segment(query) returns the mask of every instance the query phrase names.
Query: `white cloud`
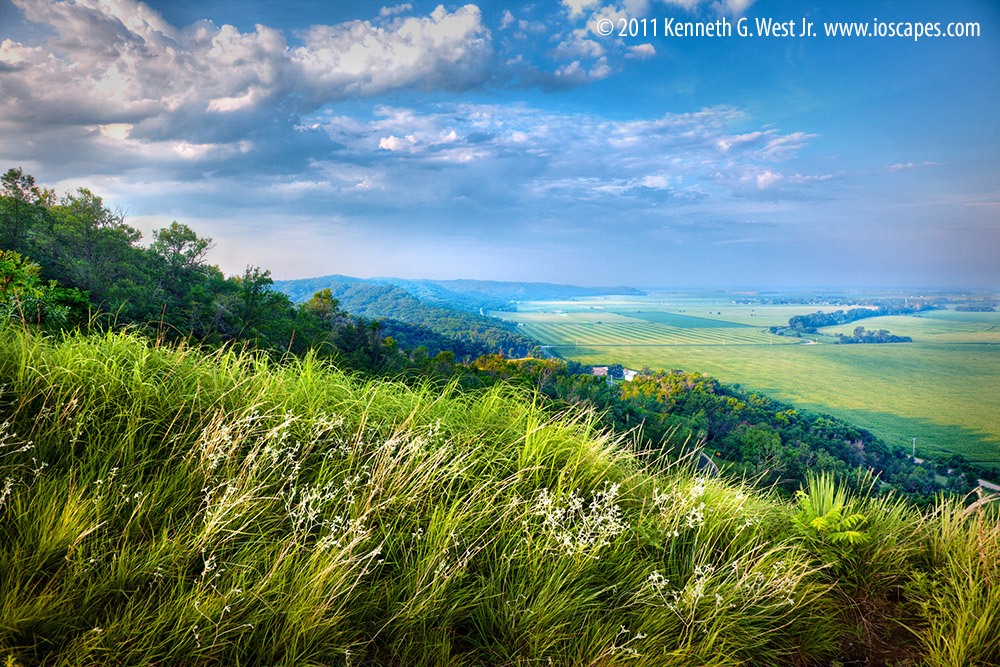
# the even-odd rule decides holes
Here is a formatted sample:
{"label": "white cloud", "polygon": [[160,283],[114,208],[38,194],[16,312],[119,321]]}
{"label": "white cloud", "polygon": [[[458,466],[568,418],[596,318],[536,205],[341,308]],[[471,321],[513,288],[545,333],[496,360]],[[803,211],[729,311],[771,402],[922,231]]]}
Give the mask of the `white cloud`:
{"label": "white cloud", "polygon": [[583,14],[584,10],[599,4],[601,0],[562,0],[562,4],[567,10],[570,17],[577,17]]}
{"label": "white cloud", "polygon": [[913,170],[921,168],[930,167],[943,166],[944,163],[929,161],[924,161],[917,163],[912,162],[900,163],[896,163],[886,166],[885,168],[887,172],[894,173]]}
{"label": "white cloud", "polygon": [[604,56],[606,52],[603,46],[597,42],[588,38],[588,33],[584,30],[574,30],[567,39],[560,42],[553,51],[553,57],[557,59],[563,60],[587,58],[598,58]]}
{"label": "white cloud", "polygon": [[[0,42],[0,115],[6,122],[0,152],[15,160],[30,161],[43,142],[60,135],[69,159],[88,159],[86,144],[111,135],[93,128],[129,125],[128,140],[120,148],[138,157],[205,159],[226,153],[221,149],[276,121],[288,125],[289,110],[308,112],[328,102],[411,86],[457,89],[477,84],[486,77],[492,53],[491,37],[476,6],[468,5],[449,11],[440,6],[427,16],[410,16],[407,4],[382,9],[379,19],[313,27],[304,36],[304,45],[291,49],[283,33],[259,23],[252,32],[204,21],[183,27],[172,26],[157,12],[138,0],[79,0],[72,2],[13,0],[27,20],[42,28],[25,44],[8,38]],[[168,141],[175,142],[175,149],[162,150]]]}
{"label": "white cloud", "polygon": [[304,90],[319,103],[352,95],[372,95],[396,88],[412,85],[458,89],[477,83],[485,77],[492,51],[489,31],[484,27],[478,6],[467,5],[449,13],[441,5],[427,17],[408,17],[396,19],[387,26],[377,25],[367,21],[354,21],[334,26],[313,26],[304,37],[304,46],[291,50],[291,60],[298,68]]}
{"label": "white cloud", "polygon": [[657,53],[655,47],[649,43],[645,43],[639,45],[631,46],[626,56],[628,58],[632,58],[644,60],[654,57]]}
{"label": "white cloud", "polygon": [[412,10],[412,3],[405,3],[392,6],[388,6],[382,7],[379,13],[379,18],[385,18],[402,14]]}
{"label": "white cloud", "polygon": [[782,174],[773,172],[769,170],[765,170],[755,175],[756,186],[760,189],[767,189],[781,181],[784,178]]}
{"label": "white cloud", "polygon": [[380,149],[386,150],[392,152],[411,152],[416,142],[412,134],[402,138],[390,135],[387,137],[381,138],[378,145]]}

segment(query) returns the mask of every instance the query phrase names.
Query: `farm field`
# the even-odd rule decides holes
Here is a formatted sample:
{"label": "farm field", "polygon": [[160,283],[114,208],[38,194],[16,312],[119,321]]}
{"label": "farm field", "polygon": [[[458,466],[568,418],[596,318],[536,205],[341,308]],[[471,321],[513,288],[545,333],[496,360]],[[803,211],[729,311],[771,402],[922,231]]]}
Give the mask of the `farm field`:
{"label": "farm field", "polygon": [[680,295],[671,293],[634,297],[589,298],[570,301],[521,303],[518,312],[495,314],[519,323],[525,333],[539,340],[554,355],[592,365],[620,363],[629,368],[674,369],[703,372],[721,380],[751,388],[801,408],[832,414],[871,430],[889,442],[909,446],[915,436],[919,453],[959,452],[974,461],[1000,467],[1000,314],[933,310],[916,315],[872,318],[820,330],[824,334],[850,333],[856,325],[913,337],[913,344],[837,345],[769,334],[768,326],[786,324],[790,316],[845,308],[841,306],[740,304],[727,294]]}

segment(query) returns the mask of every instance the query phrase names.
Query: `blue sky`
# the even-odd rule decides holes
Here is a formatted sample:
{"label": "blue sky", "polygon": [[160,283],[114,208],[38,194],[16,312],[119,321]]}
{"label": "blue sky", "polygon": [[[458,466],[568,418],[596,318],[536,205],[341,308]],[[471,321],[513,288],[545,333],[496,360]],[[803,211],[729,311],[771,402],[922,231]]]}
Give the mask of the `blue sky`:
{"label": "blue sky", "polygon": [[[177,219],[216,241],[209,259],[233,274],[254,263],[284,279],[338,273],[360,276],[496,279],[676,287],[907,287],[1000,289],[1000,5],[991,1],[829,2],[746,0],[576,0],[469,4],[203,0],[85,0],[71,1],[0,0],[0,165],[21,167],[60,193],[84,185],[127,212],[129,222],[146,233]],[[823,22],[877,20],[884,26],[901,22],[978,22],[978,38],[826,38]],[[815,23],[815,37],[667,37],[664,22],[745,21],[752,31],[758,19]],[[621,19],[646,19],[646,35],[618,36]],[[617,34],[601,35],[602,21],[611,21]]]}

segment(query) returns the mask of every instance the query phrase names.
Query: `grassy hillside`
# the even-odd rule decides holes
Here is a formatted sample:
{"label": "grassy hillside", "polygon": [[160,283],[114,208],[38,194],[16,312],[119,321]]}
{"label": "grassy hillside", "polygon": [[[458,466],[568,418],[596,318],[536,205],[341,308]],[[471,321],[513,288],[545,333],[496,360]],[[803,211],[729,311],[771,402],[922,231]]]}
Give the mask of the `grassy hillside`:
{"label": "grassy hillside", "polygon": [[6,328],[0,337],[0,660],[9,665],[797,665],[868,659],[868,664],[987,665],[1000,659],[1000,525],[979,503],[942,502],[934,514],[922,515],[895,501],[847,499],[820,478],[794,503],[722,481],[698,478],[682,466],[654,470],[642,467],[624,444],[596,431],[586,414],[553,419],[530,396],[502,386],[475,395],[365,380],[308,359],[281,366],[246,355],[157,347],[125,334],[50,340]]}

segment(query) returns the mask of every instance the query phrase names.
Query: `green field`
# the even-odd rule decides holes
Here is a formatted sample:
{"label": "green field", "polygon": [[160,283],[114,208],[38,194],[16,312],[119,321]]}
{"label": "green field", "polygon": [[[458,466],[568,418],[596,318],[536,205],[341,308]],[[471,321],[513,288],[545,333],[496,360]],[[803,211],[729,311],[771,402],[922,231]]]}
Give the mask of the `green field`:
{"label": "green field", "polygon": [[844,308],[840,306],[740,304],[727,294],[690,295],[654,294],[644,297],[608,297],[559,302],[531,302],[519,304],[519,312],[497,314],[521,324],[522,330],[559,356],[589,364],[620,363],[630,368],[675,369],[704,372],[721,380],[751,388],[806,409],[830,413],[871,430],[889,442],[909,446],[916,436],[918,453],[959,452],[971,460],[1000,467],[1000,313],[933,311],[914,316],[879,317],[821,330],[823,334],[850,333],[857,325],[913,337],[913,344],[838,345],[773,335],[766,328],[785,324],[792,315]]}

